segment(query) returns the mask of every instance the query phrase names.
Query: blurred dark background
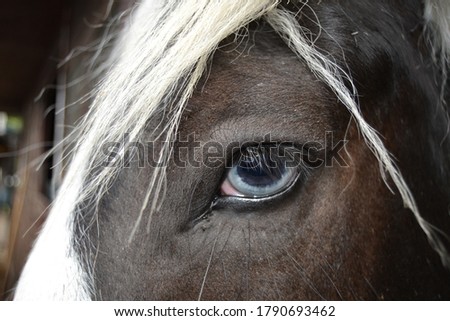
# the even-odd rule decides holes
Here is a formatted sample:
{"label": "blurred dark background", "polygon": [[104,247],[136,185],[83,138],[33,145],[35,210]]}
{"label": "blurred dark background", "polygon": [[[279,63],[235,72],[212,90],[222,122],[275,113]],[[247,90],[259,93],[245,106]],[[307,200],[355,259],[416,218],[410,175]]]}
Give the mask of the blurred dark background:
{"label": "blurred dark background", "polygon": [[[87,111],[89,100],[81,99],[91,90],[96,81],[92,59],[96,51],[96,43],[104,36],[112,17],[131,6],[133,0],[22,0],[18,1],[1,1],[0,6],[0,300],[10,297],[37,233],[45,220],[49,206],[60,184],[66,159],[65,149],[70,146],[70,142],[60,143],[73,129],[77,121]],[[58,145],[50,157],[43,157],[52,147]]]}

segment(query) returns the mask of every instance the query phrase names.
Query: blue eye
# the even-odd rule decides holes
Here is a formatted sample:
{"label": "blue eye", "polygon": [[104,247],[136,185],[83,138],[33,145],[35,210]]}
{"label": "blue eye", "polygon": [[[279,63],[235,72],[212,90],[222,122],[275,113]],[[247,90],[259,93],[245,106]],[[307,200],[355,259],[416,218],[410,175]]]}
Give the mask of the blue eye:
{"label": "blue eye", "polygon": [[221,187],[221,194],[225,196],[234,196],[248,198],[262,198],[274,195],[290,187],[299,175],[298,167],[292,161],[292,153],[281,153],[279,148],[260,147],[248,147],[242,151],[238,160],[229,170]]}

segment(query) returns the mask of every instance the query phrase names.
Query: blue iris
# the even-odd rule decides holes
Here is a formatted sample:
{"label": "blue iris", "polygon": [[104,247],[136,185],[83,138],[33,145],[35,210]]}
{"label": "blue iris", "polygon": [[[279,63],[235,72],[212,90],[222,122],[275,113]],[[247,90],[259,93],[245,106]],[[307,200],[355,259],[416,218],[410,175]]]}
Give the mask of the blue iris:
{"label": "blue iris", "polygon": [[256,148],[248,148],[242,153],[238,162],[232,167],[228,173],[227,178],[230,184],[244,197],[260,198],[274,195],[289,187],[298,175],[297,167],[287,166],[287,159],[283,156],[276,154],[271,154],[270,149]]}

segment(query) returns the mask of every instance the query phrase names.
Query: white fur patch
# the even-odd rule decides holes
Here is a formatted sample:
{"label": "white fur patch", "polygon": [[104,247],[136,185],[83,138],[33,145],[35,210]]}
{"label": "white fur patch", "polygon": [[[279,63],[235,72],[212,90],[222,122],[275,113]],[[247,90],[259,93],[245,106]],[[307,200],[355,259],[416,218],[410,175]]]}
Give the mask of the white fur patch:
{"label": "white fur patch", "polygon": [[72,209],[78,190],[77,185],[81,186],[79,181],[74,184],[66,183],[60,192],[57,200],[41,232],[24,268],[17,287],[15,291],[15,300],[90,300],[90,296],[87,290],[87,285],[84,278],[84,274],[73,250],[73,220]]}

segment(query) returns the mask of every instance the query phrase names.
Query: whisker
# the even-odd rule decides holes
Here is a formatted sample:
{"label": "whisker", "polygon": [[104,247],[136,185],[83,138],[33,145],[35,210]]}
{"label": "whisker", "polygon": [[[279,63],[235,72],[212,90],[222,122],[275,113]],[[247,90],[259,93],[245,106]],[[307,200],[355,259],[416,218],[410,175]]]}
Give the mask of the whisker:
{"label": "whisker", "polygon": [[216,237],[211,250],[210,255],[203,279],[200,290],[199,295],[197,301],[200,301],[203,293],[204,287],[206,283],[207,276],[209,272],[215,249],[216,244],[218,239],[218,236]]}
{"label": "whisker", "polygon": [[319,291],[314,285],[309,278],[306,273],[305,270],[300,264],[290,253],[286,248],[285,251],[285,252],[290,259],[291,259],[295,266],[301,277],[305,282],[313,291],[315,294],[319,296],[321,300],[326,300],[326,299]]}

